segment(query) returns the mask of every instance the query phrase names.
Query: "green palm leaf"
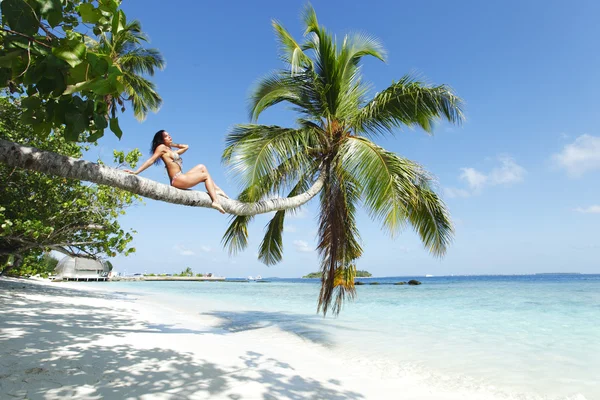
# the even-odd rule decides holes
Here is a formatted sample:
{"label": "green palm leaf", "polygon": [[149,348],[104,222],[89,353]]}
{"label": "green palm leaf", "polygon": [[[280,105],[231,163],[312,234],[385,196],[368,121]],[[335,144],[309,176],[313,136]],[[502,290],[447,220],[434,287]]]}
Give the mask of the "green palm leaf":
{"label": "green palm leaf", "polygon": [[[259,249],[259,260],[268,265],[273,265],[281,261],[283,254],[283,230],[286,211],[281,210],[276,212],[274,216],[267,225],[265,235]],[[306,191],[310,186],[310,180],[303,176],[296,185],[290,192],[287,197],[293,197]]]}
{"label": "green palm leaf", "polygon": [[350,137],[343,145],[340,150],[341,161],[346,169],[361,186],[363,200],[372,217],[382,220],[384,228],[392,234],[396,233],[405,224],[407,215],[407,204],[410,198],[416,195],[416,183],[426,178],[422,168],[417,164],[409,160],[401,158],[395,154],[387,151],[365,138],[359,137]]}
{"label": "green palm leaf", "polygon": [[312,68],[312,60],[303,52],[302,48],[282,25],[278,22],[274,20],[272,23],[274,29],[278,40],[280,44],[280,57],[285,63],[289,64],[292,74],[295,74],[300,72],[307,68]]}
{"label": "green palm leaf", "polygon": [[431,86],[415,80],[408,75],[375,96],[369,103],[365,105],[352,122],[352,126],[357,133],[381,133],[392,132],[396,128],[404,126],[419,126],[427,132],[431,132],[435,120],[443,118],[453,123],[459,123],[463,121],[462,100],[455,95],[446,85]]}
{"label": "green palm leaf", "polygon": [[408,204],[408,219],[429,251],[436,256],[443,256],[452,240],[454,232],[453,224],[450,218],[449,212],[446,206],[436,193],[429,188],[428,184],[424,182],[423,184],[417,186],[416,194]]}
{"label": "green palm leaf", "polygon": [[236,173],[238,179],[243,182],[245,187],[249,188],[249,196],[253,199],[258,198],[256,188],[262,185],[261,179],[276,170],[280,164],[287,160],[290,164],[287,168],[300,170],[309,163],[309,159],[304,155],[304,151],[314,143],[311,132],[303,129],[290,129],[273,126],[255,125],[237,125],[226,139],[225,161],[229,164]]}
{"label": "green palm leaf", "polygon": [[157,112],[162,104],[162,99],[156,90],[154,83],[142,77],[130,72],[124,72],[123,77],[123,81],[128,98],[132,102],[134,114],[138,120],[144,120],[149,110]]}

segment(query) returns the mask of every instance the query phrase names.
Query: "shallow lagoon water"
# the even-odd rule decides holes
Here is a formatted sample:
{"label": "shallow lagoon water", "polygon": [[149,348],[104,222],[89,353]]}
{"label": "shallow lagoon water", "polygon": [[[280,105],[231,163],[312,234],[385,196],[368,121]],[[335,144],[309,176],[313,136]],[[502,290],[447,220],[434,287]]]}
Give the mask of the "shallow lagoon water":
{"label": "shallow lagoon water", "polygon": [[[421,375],[432,382],[463,390],[493,389],[509,398],[530,399],[600,399],[600,275],[525,275],[509,276],[402,277],[357,279],[366,283],[357,287],[357,299],[347,303],[339,316],[325,318],[315,313],[320,281],[315,279],[269,279],[269,283],[205,282],[119,282],[94,284],[120,291],[142,293],[156,301],[196,313],[218,317],[222,328],[234,331],[275,327],[284,335],[293,334],[353,361],[371,365],[379,373],[392,376],[409,372]],[[393,283],[415,278],[424,283],[418,286],[393,285]]]}

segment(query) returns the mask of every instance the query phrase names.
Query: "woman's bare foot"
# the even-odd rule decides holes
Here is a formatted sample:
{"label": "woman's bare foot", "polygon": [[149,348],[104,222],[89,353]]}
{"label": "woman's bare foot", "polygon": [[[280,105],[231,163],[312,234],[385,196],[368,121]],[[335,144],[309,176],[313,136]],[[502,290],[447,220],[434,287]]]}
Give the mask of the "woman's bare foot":
{"label": "woman's bare foot", "polygon": [[226,212],[219,203],[215,201],[215,202],[212,203],[212,207],[218,210],[220,213],[225,214]]}

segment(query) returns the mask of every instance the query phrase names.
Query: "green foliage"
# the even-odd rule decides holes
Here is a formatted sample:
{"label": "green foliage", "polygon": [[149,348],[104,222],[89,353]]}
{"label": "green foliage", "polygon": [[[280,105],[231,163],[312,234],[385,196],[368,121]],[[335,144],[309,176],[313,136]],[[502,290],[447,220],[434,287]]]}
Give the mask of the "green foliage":
{"label": "green foliage", "polygon": [[118,0],[3,0],[0,7],[2,15],[0,30],[0,88],[5,88],[22,99],[24,110],[21,116],[23,122],[32,126],[35,133],[41,137],[60,132],[68,141],[88,141],[93,142],[102,137],[107,126],[118,138],[122,135],[117,116],[117,109],[125,110],[125,103],[130,101],[137,117],[142,119],[149,110],[156,111],[162,102],[153,84],[144,78],[144,74],[153,75],[155,68],[164,68],[164,61],[156,49],[144,49],[140,43],[146,40],[138,21],[128,23]]}
{"label": "green foliage", "polygon": [[[18,267],[10,269],[9,275],[14,276],[30,276],[39,275],[42,277],[47,277],[54,273],[58,260],[48,253],[42,252],[38,249],[35,251],[30,251],[23,259],[23,260]],[[12,263],[15,261],[13,256],[8,263]]]}
{"label": "green foliage", "polygon": [[[442,119],[456,124],[462,121],[462,101],[445,85],[428,85],[408,75],[372,96],[370,86],[363,81],[360,66],[362,58],[369,56],[384,61],[387,55],[378,40],[366,34],[347,34],[340,43],[318,21],[314,9],[308,5],[303,14],[305,36],[303,42],[295,40],[285,28],[274,20],[273,25],[280,47],[280,58],[285,64],[284,68],[268,75],[258,82],[250,97],[250,117],[255,123],[264,110],[279,103],[288,103],[300,114],[295,128],[254,124],[237,125],[227,137],[223,161],[235,170],[242,186],[240,201],[258,201],[278,195],[291,196],[305,190],[320,176],[326,176],[320,198],[319,239],[318,244],[323,282],[319,299],[319,309],[325,314],[331,309],[338,314],[345,299],[353,297],[356,260],[363,254],[355,219],[356,207],[362,203],[372,218],[381,221],[384,229],[392,235],[398,233],[407,223],[412,226],[433,255],[443,256],[452,238],[453,229],[448,210],[432,188],[432,178],[420,165],[379,147],[368,138],[391,134],[402,127],[419,127],[430,133],[436,121]],[[283,252],[282,237],[285,214],[292,211],[278,211],[269,223],[259,249],[259,259],[269,265],[280,262]],[[249,217],[233,217],[223,239],[230,252],[235,253],[247,247]]]}
{"label": "green foliage", "polygon": [[195,275],[190,267],[186,267],[186,269],[182,271],[179,275],[179,276],[184,277],[191,277]]}
{"label": "green foliage", "polygon": [[[0,163],[0,173],[3,183],[0,187],[0,255],[19,255],[25,257],[22,265],[29,265],[27,260],[40,256],[43,250],[53,250],[68,254],[82,254],[88,256],[104,255],[112,257],[119,253],[127,255],[136,250],[129,246],[133,232],[126,232],[119,226],[118,217],[124,214],[126,208],[141,199],[136,195],[111,187],[90,184],[23,170],[13,169]],[[0,98],[0,138],[73,157],[82,157],[82,147],[75,143],[69,142],[58,132],[47,137],[39,138],[33,133],[31,128],[20,122],[22,111],[17,105],[10,102],[5,98]],[[139,152],[128,154],[116,153],[120,156],[118,161],[130,161],[134,163],[139,159]]]}

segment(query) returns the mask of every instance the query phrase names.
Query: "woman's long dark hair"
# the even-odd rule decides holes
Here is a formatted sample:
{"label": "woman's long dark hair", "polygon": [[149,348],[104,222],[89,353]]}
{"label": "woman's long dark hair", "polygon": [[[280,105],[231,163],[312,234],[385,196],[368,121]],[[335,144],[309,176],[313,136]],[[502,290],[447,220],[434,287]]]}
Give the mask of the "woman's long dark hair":
{"label": "woman's long dark hair", "polygon": [[[153,155],[156,149],[159,145],[164,144],[164,134],[165,130],[159,130],[154,136],[151,143],[151,147],[150,154]],[[155,164],[159,164],[161,160],[160,158],[156,158],[158,159],[153,163]]]}

